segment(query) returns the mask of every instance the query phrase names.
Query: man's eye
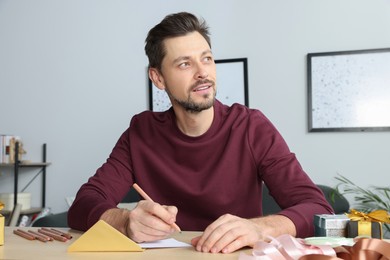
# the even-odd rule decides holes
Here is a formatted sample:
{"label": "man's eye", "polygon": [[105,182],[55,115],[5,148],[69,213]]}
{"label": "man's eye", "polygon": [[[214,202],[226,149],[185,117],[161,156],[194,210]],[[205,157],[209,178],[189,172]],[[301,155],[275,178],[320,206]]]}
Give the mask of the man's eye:
{"label": "man's eye", "polygon": [[190,64],[188,62],[184,62],[180,64],[179,65],[180,68],[185,68],[189,66]]}

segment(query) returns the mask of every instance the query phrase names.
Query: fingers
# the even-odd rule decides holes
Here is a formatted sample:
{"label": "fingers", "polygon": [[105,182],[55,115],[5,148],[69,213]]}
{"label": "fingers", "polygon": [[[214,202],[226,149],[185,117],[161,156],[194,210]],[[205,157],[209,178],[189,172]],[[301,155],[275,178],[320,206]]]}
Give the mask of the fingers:
{"label": "fingers", "polygon": [[173,206],[165,206],[164,204],[163,208],[171,215],[169,217],[167,214],[166,222],[172,224],[176,222],[176,216],[178,212],[178,211],[177,207]]}
{"label": "fingers", "polygon": [[174,230],[168,231],[163,231],[152,228],[148,226],[146,226],[139,222],[140,223],[131,223],[128,227],[127,235],[134,241],[138,243],[141,242],[145,242],[158,240],[167,238],[168,236],[172,234]]}
{"label": "fingers", "polygon": [[191,239],[191,245],[195,247],[196,247],[196,244],[197,246],[199,239],[200,241],[201,236],[198,236]]}
{"label": "fingers", "polygon": [[127,233],[130,238],[137,242],[158,240],[165,238],[173,233],[176,230],[171,226],[176,220],[177,208],[172,206],[162,206],[157,203],[143,200],[139,202],[136,208],[129,212],[129,221],[127,229]]}
{"label": "fingers", "polygon": [[221,217],[211,224],[200,237],[195,237],[190,243],[195,247],[197,251],[216,253],[220,252],[225,253],[230,253],[243,247],[253,245],[259,238],[256,227],[251,221],[227,214]]}
{"label": "fingers", "polygon": [[[163,207],[167,209],[167,211],[168,211],[175,216],[177,215],[178,211],[178,209],[174,206],[165,206]],[[181,230],[179,226],[175,223],[176,221],[176,217],[174,219],[172,224],[171,225],[175,230],[181,232]]]}
{"label": "fingers", "polygon": [[[233,252],[245,246],[243,242],[242,243],[242,239],[238,238],[237,239],[232,241],[228,239],[222,239],[218,241],[212,246],[212,241],[208,247],[207,243],[209,242],[205,241],[202,246],[197,247],[198,244],[201,237],[202,236],[197,236],[199,237],[194,237],[191,241],[191,245],[195,247],[198,251],[204,252],[219,253],[217,252],[228,253]],[[223,246],[225,244],[228,246]]]}
{"label": "fingers", "polygon": [[227,231],[225,228],[227,228],[228,224],[231,220],[231,216],[227,214],[222,216],[208,226],[202,235],[198,240],[196,244],[196,249],[197,251],[206,252],[212,252],[217,251],[218,248],[215,245],[218,241],[221,238],[225,235]]}

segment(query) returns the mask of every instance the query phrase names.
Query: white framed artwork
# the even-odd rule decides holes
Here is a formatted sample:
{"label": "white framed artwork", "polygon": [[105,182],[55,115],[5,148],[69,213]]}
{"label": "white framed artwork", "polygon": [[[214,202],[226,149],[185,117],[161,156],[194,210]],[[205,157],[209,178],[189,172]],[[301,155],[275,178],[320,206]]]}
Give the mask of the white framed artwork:
{"label": "white framed artwork", "polygon": [[388,49],[378,49],[351,51],[319,53],[311,53],[307,55],[308,71],[308,100],[309,132],[340,131],[390,131],[390,48]]}

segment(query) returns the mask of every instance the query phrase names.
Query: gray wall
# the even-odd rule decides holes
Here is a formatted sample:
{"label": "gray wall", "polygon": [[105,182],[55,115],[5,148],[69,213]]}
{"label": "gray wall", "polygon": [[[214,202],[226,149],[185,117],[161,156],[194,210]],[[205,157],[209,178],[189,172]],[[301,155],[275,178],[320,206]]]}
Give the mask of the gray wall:
{"label": "gray wall", "polygon": [[[381,48],[390,47],[390,0],[294,0],[271,0],[255,1],[231,0],[197,1],[166,0],[132,1],[54,1],[46,0],[26,1],[0,0],[0,133],[14,134],[22,136],[27,153],[25,159],[40,161],[42,143],[48,143],[48,159],[53,164],[48,168],[47,185],[47,203],[55,213],[66,210],[65,196],[74,196],[81,184],[85,182],[106,159],[117,139],[128,125],[131,116],[148,108],[146,68],[147,60],[143,50],[146,32],[167,14],[185,10],[204,17],[211,27],[214,56],[218,59],[247,57],[249,62],[249,81],[250,107],[262,110],[278,128],[305,169],[316,183],[334,185],[336,173],[341,173],[363,186],[376,185],[388,185],[390,132],[360,133],[307,133],[307,110],[306,53]],[[13,173],[3,169],[0,176],[0,192],[11,192],[13,187]],[[28,190],[33,193],[33,205],[39,205],[40,184],[37,179]],[[23,170],[19,186],[23,186],[34,176],[35,170]]]}

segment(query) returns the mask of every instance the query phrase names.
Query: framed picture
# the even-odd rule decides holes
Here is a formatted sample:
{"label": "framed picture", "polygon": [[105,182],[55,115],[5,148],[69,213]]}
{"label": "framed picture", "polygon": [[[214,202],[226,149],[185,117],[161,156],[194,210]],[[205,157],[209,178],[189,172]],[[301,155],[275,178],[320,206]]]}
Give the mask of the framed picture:
{"label": "framed picture", "polygon": [[[248,106],[248,79],[247,58],[238,58],[234,59],[225,59],[215,60],[217,75],[217,91],[216,98],[223,103],[227,105],[231,105],[234,103],[239,103]],[[149,104],[150,110],[158,112],[167,110],[171,107],[171,103],[166,92],[159,89],[155,86],[149,78]]]}
{"label": "framed picture", "polygon": [[319,53],[310,53],[307,55],[308,79],[308,100],[309,132],[342,131],[390,131],[390,48],[387,49],[378,49],[351,51]]}

